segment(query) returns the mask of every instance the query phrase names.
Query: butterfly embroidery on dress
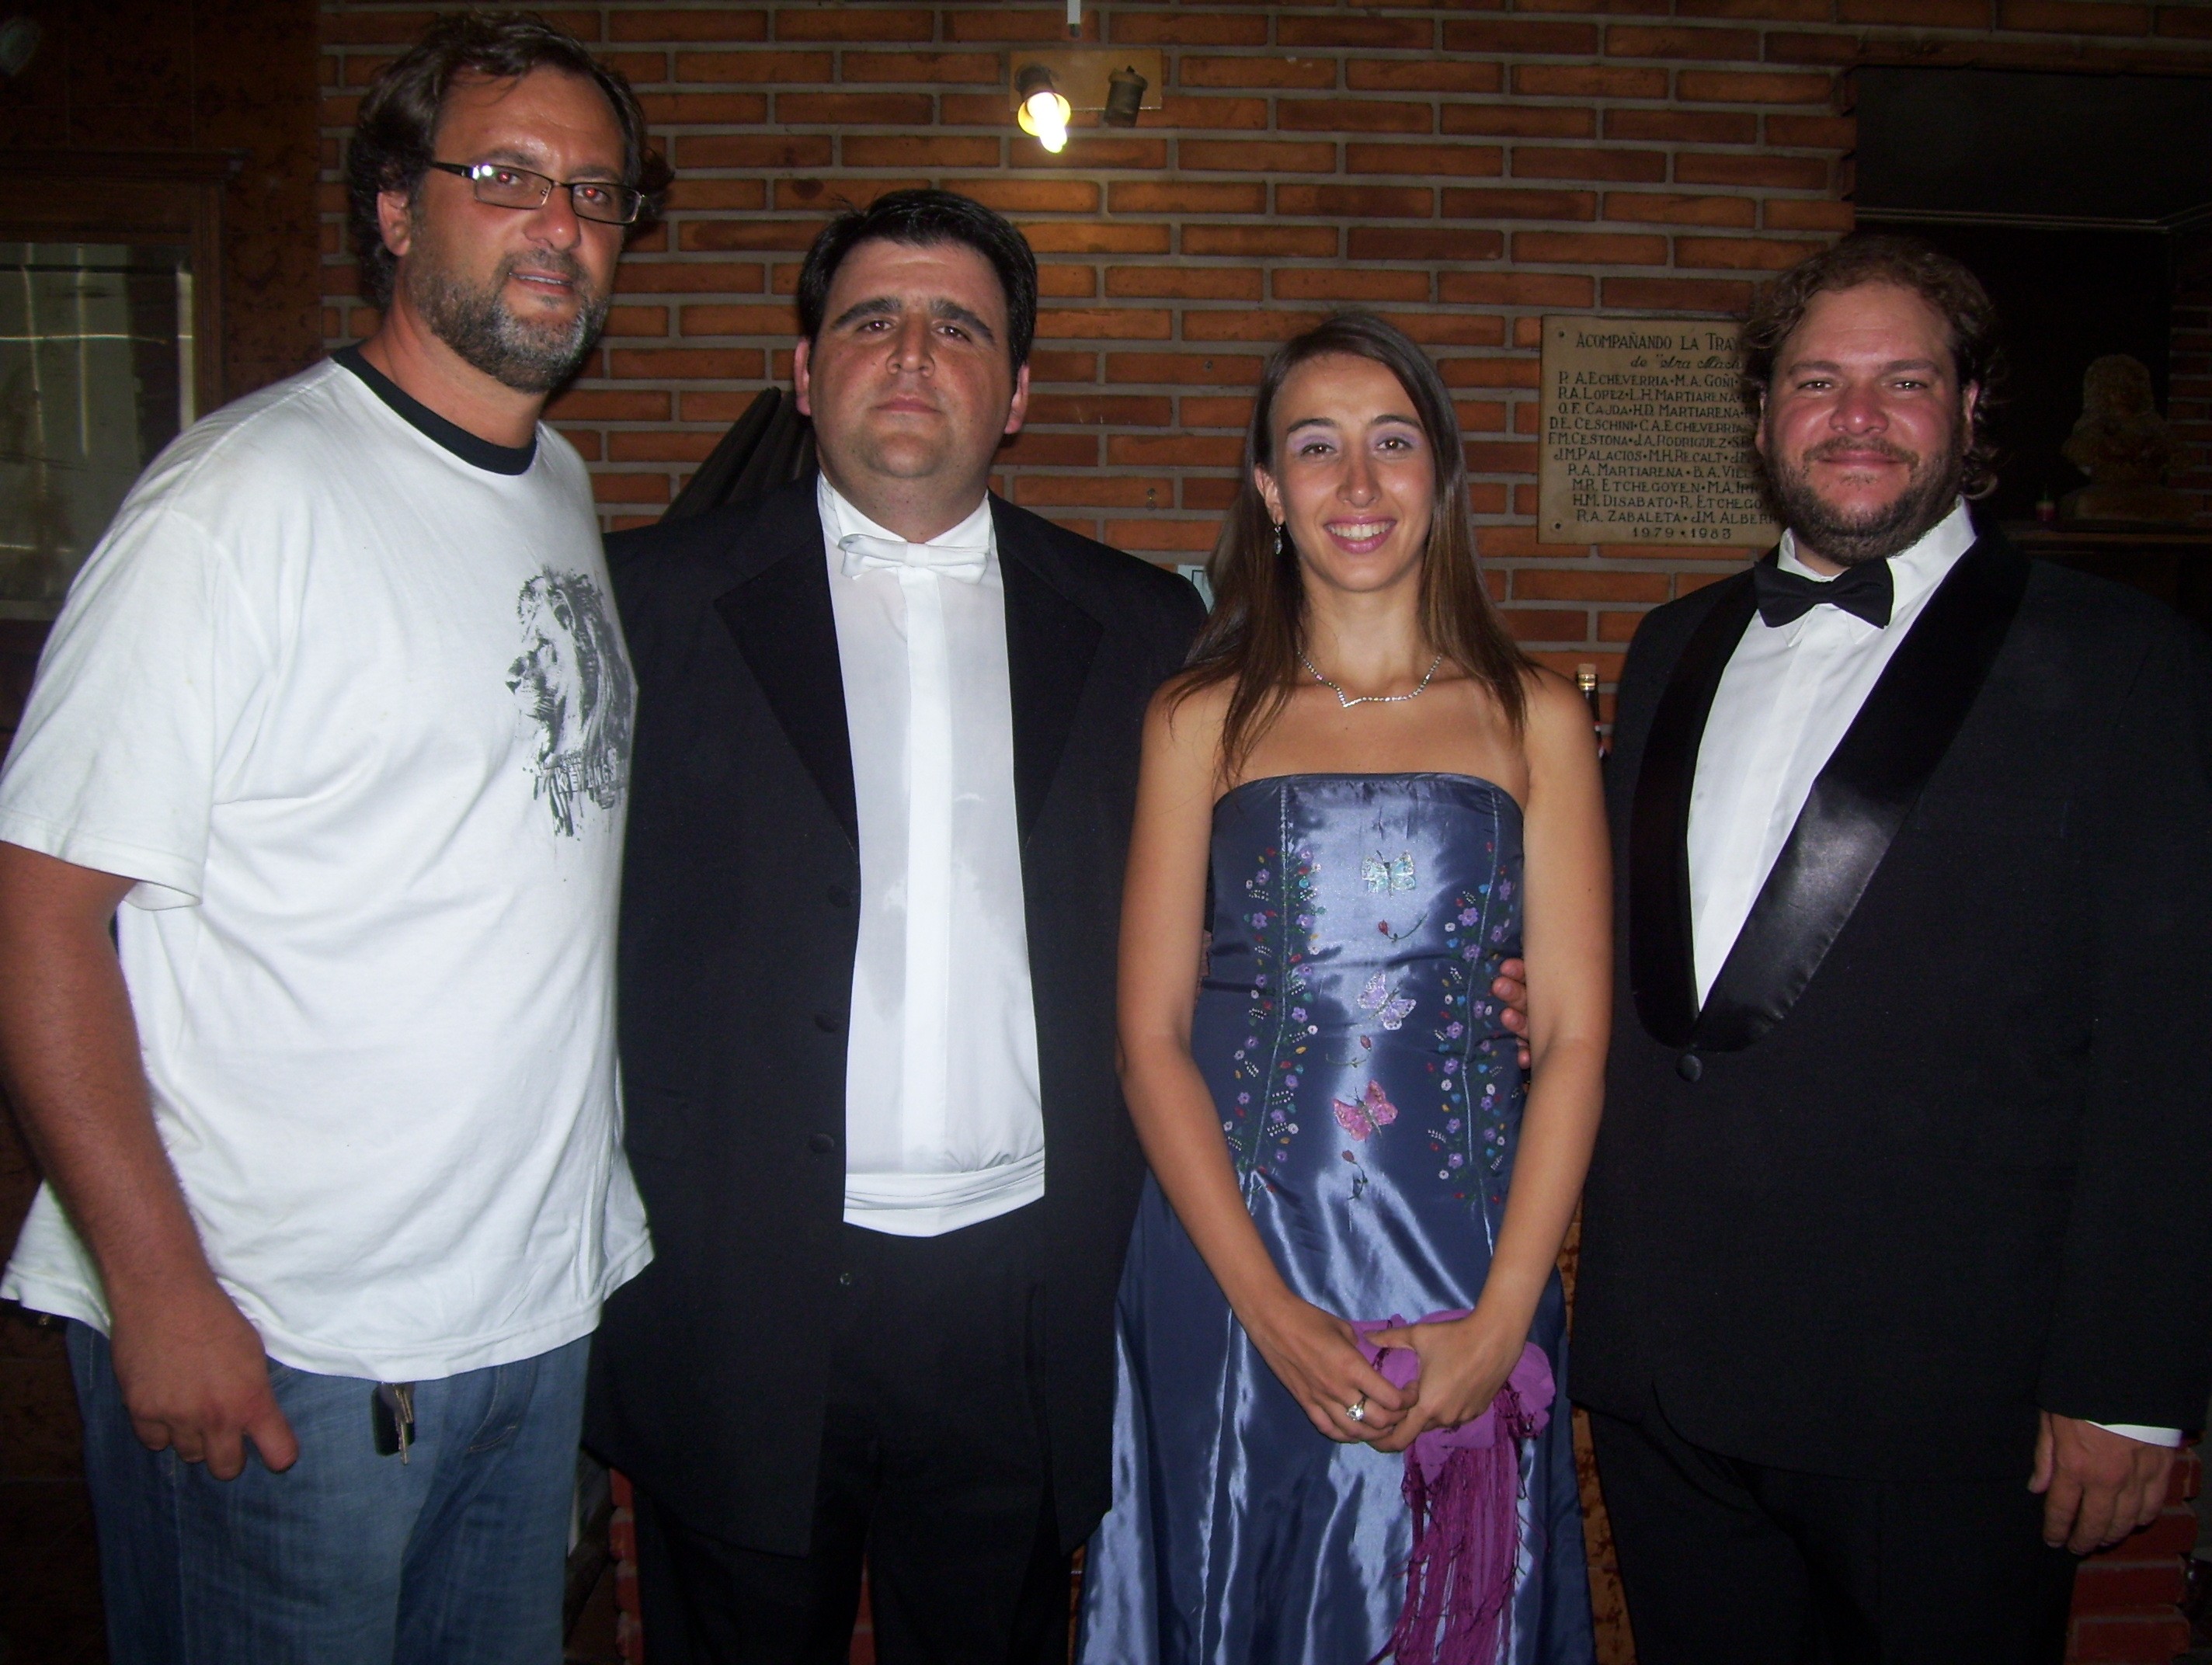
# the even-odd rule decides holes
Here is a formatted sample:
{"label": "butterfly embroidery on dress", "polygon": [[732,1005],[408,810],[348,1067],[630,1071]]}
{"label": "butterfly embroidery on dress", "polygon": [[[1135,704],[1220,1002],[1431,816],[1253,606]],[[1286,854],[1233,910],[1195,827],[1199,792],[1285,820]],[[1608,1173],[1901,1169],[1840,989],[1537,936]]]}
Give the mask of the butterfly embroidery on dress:
{"label": "butterfly embroidery on dress", "polygon": [[1388,1098],[1378,1081],[1370,1079],[1360,1101],[1331,1100],[1335,1117],[1346,1133],[1356,1140],[1364,1141],[1371,1133],[1395,1121],[1399,1110]]}
{"label": "butterfly embroidery on dress", "polygon": [[1378,892],[1402,892],[1413,890],[1416,883],[1414,863],[1409,852],[1402,852],[1394,859],[1384,858],[1379,854],[1364,858],[1361,866],[1361,878],[1367,890]]}
{"label": "butterfly embroidery on dress", "polygon": [[1413,998],[1389,992],[1383,971],[1378,970],[1371,975],[1358,998],[1358,1003],[1364,1011],[1375,1014],[1384,1029],[1394,1032],[1401,1029],[1405,1020],[1414,1010],[1416,1003]]}

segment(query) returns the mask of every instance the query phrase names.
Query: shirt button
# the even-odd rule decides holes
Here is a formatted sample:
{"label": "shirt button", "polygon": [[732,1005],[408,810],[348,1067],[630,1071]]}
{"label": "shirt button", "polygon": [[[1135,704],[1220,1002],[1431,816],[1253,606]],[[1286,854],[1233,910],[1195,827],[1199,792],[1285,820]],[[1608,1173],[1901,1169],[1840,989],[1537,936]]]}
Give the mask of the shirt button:
{"label": "shirt button", "polygon": [[842,908],[851,906],[854,894],[850,886],[841,884],[830,885],[826,893],[828,900],[832,906]]}
{"label": "shirt button", "polygon": [[819,1132],[809,1139],[809,1150],[818,1155],[832,1154],[837,1148],[837,1141],[834,1136]]}
{"label": "shirt button", "polygon": [[813,1017],[813,1021],[817,1029],[826,1033],[835,1033],[841,1028],[841,1021],[837,1015],[830,1012],[817,1012]]}
{"label": "shirt button", "polygon": [[1704,1070],[1703,1060],[1692,1050],[1686,1050],[1679,1056],[1676,1066],[1678,1074],[1686,1082],[1696,1083],[1701,1079]]}
{"label": "shirt button", "polygon": [[841,1287],[851,1287],[854,1281],[854,1277],[853,1273],[849,1271],[844,1271],[838,1273],[837,1282]]}

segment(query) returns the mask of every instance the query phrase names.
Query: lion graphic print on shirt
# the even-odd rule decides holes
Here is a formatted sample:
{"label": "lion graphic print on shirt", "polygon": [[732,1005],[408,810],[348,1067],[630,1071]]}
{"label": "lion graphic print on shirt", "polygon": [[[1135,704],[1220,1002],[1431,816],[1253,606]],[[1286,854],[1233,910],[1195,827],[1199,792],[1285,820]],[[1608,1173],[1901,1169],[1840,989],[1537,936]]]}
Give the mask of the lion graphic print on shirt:
{"label": "lion graphic print on shirt", "polygon": [[525,585],[517,602],[523,650],[508,668],[508,679],[525,730],[535,732],[534,794],[548,803],[557,832],[574,838],[579,811],[586,804],[604,811],[613,811],[625,790],[632,725],[632,681],[617,632],[600,588],[590,575],[546,568]]}

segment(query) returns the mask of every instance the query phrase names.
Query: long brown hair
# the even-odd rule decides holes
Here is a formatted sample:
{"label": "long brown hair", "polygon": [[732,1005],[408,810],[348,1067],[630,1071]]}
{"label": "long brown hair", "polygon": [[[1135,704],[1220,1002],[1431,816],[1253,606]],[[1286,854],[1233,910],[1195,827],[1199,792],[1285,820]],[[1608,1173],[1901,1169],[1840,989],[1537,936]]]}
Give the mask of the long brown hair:
{"label": "long brown hair", "polygon": [[1259,466],[1280,477],[1273,453],[1272,418],[1280,389],[1291,371],[1316,358],[1336,355],[1370,360],[1390,370],[1409,398],[1434,459],[1435,486],[1419,599],[1422,636],[1489,690],[1517,732],[1526,716],[1525,678],[1534,664],[1505,632],[1483,584],[1476,555],[1463,448],[1452,400],[1431,361],[1408,336],[1378,317],[1357,312],[1340,313],[1285,343],[1268,362],[1259,386],[1246,438],[1240,483],[1208,564],[1215,607],[1193,651],[1176,701],[1223,682],[1232,685],[1220,744],[1223,777],[1234,775],[1305,676],[1298,659],[1306,641],[1306,599],[1297,555],[1277,530],[1253,476]]}

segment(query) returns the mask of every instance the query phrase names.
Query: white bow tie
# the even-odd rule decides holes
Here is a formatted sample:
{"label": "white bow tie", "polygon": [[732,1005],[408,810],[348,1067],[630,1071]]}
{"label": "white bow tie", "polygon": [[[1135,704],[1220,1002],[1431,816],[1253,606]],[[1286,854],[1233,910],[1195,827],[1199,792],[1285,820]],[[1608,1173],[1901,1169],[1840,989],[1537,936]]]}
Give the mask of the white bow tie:
{"label": "white bow tie", "polygon": [[842,572],[851,577],[871,569],[921,570],[972,584],[981,582],[987,569],[989,551],[988,546],[911,543],[865,533],[851,533],[840,538],[837,544],[843,554]]}

